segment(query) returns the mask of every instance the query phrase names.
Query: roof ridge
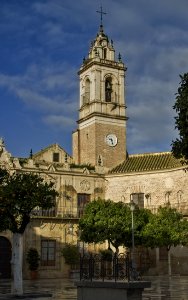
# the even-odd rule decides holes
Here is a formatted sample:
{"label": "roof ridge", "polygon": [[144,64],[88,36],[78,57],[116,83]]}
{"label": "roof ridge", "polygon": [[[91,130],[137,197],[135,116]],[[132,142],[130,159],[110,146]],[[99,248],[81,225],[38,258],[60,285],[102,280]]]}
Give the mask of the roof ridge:
{"label": "roof ridge", "polygon": [[159,155],[168,155],[166,154],[171,155],[169,154],[173,155],[172,152],[168,151],[164,151],[166,152],[150,152],[142,153],[138,154],[140,153],[136,154],[129,154],[128,156],[129,158],[134,157],[140,157],[147,156],[151,156],[154,155],[152,156]]}

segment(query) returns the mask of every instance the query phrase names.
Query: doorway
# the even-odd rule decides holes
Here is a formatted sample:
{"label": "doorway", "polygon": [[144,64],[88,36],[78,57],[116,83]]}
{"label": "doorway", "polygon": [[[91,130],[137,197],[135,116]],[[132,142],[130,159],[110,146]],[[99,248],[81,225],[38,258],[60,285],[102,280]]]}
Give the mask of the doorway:
{"label": "doorway", "polygon": [[8,239],[2,236],[0,236],[0,278],[11,278],[11,244]]}

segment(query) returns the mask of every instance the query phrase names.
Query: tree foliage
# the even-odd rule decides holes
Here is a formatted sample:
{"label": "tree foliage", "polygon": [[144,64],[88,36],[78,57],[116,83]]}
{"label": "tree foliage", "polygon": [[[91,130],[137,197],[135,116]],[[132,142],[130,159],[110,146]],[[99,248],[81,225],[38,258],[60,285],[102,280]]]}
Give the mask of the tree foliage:
{"label": "tree foliage", "polygon": [[188,221],[184,219],[182,214],[178,212],[175,208],[172,208],[169,206],[159,208],[157,213],[150,215],[150,221],[146,225],[144,229],[143,234],[145,238],[146,244],[150,247],[161,247],[165,246],[169,250],[171,246],[176,246],[180,244],[187,244],[188,240]]}
{"label": "tree foliage", "polygon": [[180,75],[181,80],[180,85],[176,94],[176,101],[173,107],[178,115],[175,118],[175,127],[179,132],[179,138],[178,138],[174,141],[172,141],[172,151],[173,155],[177,158],[182,159],[183,162],[186,163],[188,162],[188,73],[183,74],[185,75]]}
{"label": "tree foliage", "polygon": [[[131,213],[129,205],[121,202],[116,203],[109,200],[98,199],[87,204],[83,217],[79,220],[79,228],[81,232],[80,239],[88,243],[101,243],[107,240],[117,249],[120,246],[132,247],[132,228]],[[188,244],[188,220],[183,219],[183,215],[174,208],[172,208],[169,205],[159,208],[156,214],[151,213],[149,210],[136,208],[134,211],[134,238],[135,246],[157,247],[161,247],[165,246],[169,250],[171,246],[176,246],[180,244]]]}
{"label": "tree foliage", "polygon": [[23,234],[25,230],[27,225],[30,221],[31,214],[32,210],[38,207],[45,209],[50,208],[54,206],[54,201],[57,194],[53,187],[54,185],[52,182],[48,183],[44,182],[44,179],[38,175],[30,173],[13,173],[12,175],[3,170],[0,169],[0,231],[6,230],[10,230],[13,234],[12,245],[12,270],[13,278],[11,290],[14,295],[19,296],[23,294],[22,269],[22,263],[23,259],[22,255],[23,251]]}
{"label": "tree foliage", "polygon": [[[113,202],[110,200],[105,200],[99,199],[91,202],[86,206],[85,211],[83,216],[79,222],[79,229],[81,230],[81,234],[80,239],[88,243],[101,243],[107,240],[109,242],[117,249],[122,245],[129,247],[132,245],[132,223],[130,207],[126,204],[122,202]],[[149,211],[145,210],[141,210],[137,208],[134,212],[134,223],[135,245],[139,245],[143,243],[143,238],[142,231],[144,225],[148,222],[149,218]]]}
{"label": "tree foliage", "polygon": [[8,229],[14,233],[23,233],[26,227],[30,220],[31,211],[36,207],[41,207],[45,209],[51,208],[54,204],[54,200],[57,193],[53,188],[54,184],[52,182],[48,183],[44,182],[43,178],[38,175],[29,173],[15,173],[11,175],[4,170],[0,169],[0,230],[2,231]]}

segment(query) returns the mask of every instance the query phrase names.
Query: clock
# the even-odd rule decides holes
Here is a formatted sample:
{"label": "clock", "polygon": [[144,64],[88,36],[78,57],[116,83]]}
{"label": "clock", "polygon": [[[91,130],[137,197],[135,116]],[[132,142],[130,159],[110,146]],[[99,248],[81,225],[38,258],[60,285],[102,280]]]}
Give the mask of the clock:
{"label": "clock", "polygon": [[105,140],[108,145],[113,147],[117,145],[118,140],[115,134],[108,134],[105,138]]}

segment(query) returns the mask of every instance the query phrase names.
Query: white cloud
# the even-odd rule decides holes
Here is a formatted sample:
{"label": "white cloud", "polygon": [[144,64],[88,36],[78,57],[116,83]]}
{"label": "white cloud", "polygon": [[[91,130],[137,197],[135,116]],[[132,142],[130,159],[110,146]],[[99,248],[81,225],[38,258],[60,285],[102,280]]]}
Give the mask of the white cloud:
{"label": "white cloud", "polygon": [[50,115],[48,116],[43,118],[43,121],[47,124],[51,126],[56,128],[59,131],[68,131],[75,126],[75,119],[70,117],[66,117],[61,115]]}
{"label": "white cloud", "polygon": [[[61,114],[61,122],[65,119],[66,124],[73,125],[72,119],[75,114],[77,107],[77,94],[78,84],[75,79],[74,70],[73,68],[65,65],[54,65],[50,67],[50,63],[46,65],[30,65],[26,71],[26,73],[22,75],[12,76],[8,75],[0,74],[0,86],[4,86],[15,95],[29,108],[39,112],[46,117],[44,117],[45,123],[56,123],[59,118],[58,116],[52,118],[51,114]],[[60,127],[64,129],[65,125]]]}
{"label": "white cloud", "polygon": [[[0,85],[16,97],[27,111],[39,115],[40,120],[48,126],[63,130],[67,125],[67,130],[75,124],[79,99],[77,69],[81,63],[83,56],[87,55],[91,40],[95,38],[100,22],[100,15],[95,12],[100,9],[100,3],[90,0],[81,0],[76,2],[57,0],[33,0],[19,5],[18,1],[6,2],[1,8],[1,22],[0,35],[5,55],[0,57],[1,68]],[[126,79],[127,114],[131,118],[128,122],[128,148],[131,152],[156,151],[170,148],[171,139],[176,135],[174,128],[174,112],[172,108],[179,82],[179,75],[188,71],[188,36],[186,30],[188,25],[187,12],[187,0],[161,0],[157,1],[151,0],[103,0],[103,9],[108,13],[104,17],[104,30],[113,39],[116,53],[120,52],[128,68]]]}

